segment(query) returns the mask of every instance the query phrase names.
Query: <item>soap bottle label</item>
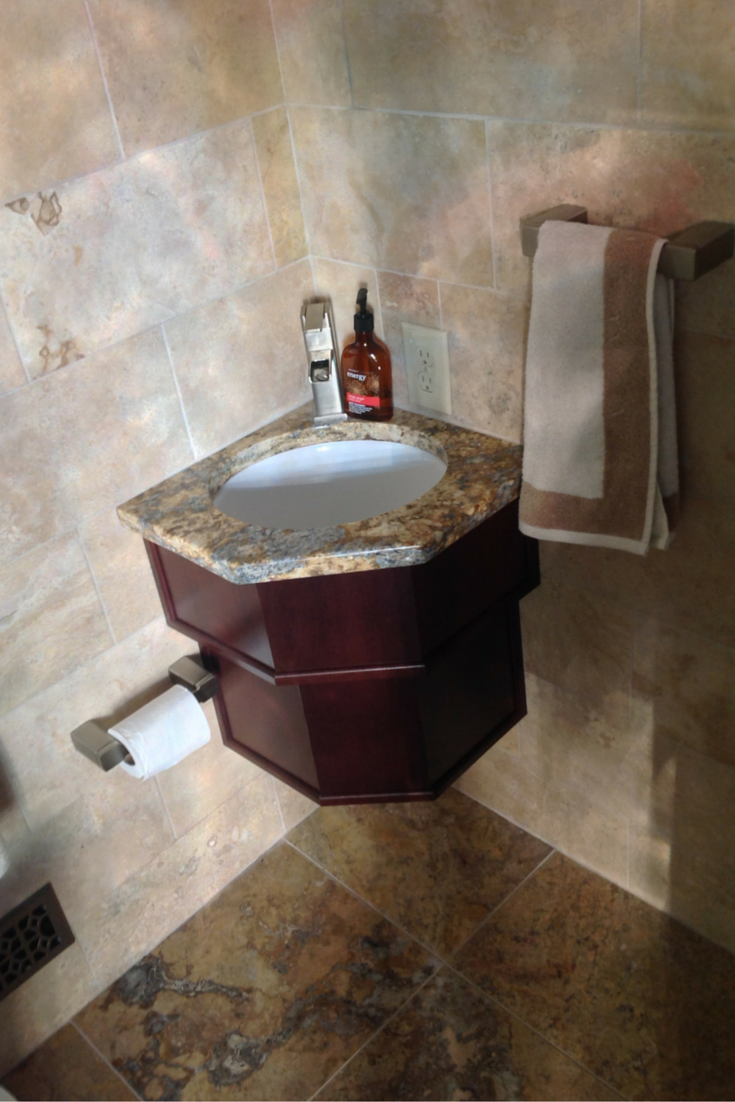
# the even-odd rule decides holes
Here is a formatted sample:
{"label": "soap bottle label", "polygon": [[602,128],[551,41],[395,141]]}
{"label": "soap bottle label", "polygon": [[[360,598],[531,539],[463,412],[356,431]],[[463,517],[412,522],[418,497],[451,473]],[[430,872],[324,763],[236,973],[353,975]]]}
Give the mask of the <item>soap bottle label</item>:
{"label": "soap bottle label", "polygon": [[352,393],[348,391],[345,395],[348,412],[359,415],[367,412],[371,409],[381,408],[385,408],[391,403],[378,397]]}

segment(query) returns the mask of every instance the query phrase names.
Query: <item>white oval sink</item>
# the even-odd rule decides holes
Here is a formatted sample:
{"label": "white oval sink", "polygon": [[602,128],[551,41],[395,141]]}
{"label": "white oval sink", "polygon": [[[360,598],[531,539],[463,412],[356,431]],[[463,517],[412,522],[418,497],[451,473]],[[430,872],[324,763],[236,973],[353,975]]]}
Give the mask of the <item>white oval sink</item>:
{"label": "white oval sink", "polygon": [[414,501],[438,483],[446,471],[446,463],[433,454],[415,446],[384,440],[358,439],[345,441],[334,441],[291,449],[255,462],[228,480],[213,499],[217,509],[235,519],[269,528],[298,530],[337,526],[374,517]]}

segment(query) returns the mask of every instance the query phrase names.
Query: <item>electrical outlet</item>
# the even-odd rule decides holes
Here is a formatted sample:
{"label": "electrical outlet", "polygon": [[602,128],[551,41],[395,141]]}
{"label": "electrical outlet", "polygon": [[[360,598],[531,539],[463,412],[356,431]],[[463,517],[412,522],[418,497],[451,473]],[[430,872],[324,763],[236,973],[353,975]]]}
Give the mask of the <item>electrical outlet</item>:
{"label": "electrical outlet", "polygon": [[451,393],[449,373],[448,344],[446,332],[406,323],[402,324],[407,376],[409,401],[413,404],[451,415]]}

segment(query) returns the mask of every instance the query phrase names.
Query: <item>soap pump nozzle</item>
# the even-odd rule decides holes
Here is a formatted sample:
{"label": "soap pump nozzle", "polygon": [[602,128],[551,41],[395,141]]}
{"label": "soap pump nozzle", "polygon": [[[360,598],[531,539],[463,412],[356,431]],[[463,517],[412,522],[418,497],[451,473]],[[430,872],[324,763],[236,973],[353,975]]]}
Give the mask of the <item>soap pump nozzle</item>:
{"label": "soap pump nozzle", "polygon": [[361,287],[358,292],[357,299],[358,312],[354,316],[354,325],[355,333],[368,332],[372,332],[374,328],[374,314],[367,309],[367,287]]}

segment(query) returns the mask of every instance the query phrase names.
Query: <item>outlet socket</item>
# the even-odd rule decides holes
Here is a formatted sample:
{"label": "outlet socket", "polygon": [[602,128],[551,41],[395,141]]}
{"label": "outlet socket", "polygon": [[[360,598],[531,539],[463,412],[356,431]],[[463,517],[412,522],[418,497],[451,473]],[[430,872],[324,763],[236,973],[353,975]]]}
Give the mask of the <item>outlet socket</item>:
{"label": "outlet socket", "polygon": [[406,323],[402,324],[409,398],[411,404],[451,415],[451,392],[449,372],[448,343],[446,332]]}

